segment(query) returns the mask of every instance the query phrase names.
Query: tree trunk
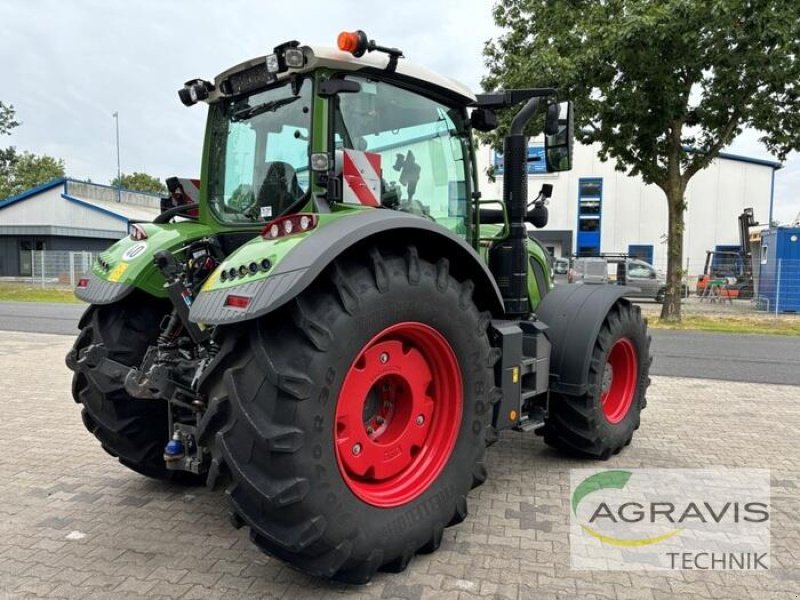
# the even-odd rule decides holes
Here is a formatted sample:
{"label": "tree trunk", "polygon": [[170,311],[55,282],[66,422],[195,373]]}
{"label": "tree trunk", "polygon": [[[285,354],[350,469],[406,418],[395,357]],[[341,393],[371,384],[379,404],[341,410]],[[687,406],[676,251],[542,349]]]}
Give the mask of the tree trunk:
{"label": "tree trunk", "polygon": [[668,220],[667,285],[665,298],[662,308],[661,319],[668,322],[681,322],[681,301],[684,223],[684,213],[686,206],[684,199],[685,185],[679,178],[669,178],[671,179],[665,187],[668,205]]}

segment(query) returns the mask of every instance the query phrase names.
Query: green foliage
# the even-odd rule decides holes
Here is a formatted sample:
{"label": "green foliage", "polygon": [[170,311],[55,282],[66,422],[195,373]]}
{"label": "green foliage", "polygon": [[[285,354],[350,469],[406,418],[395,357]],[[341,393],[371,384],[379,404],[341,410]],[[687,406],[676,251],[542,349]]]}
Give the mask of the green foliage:
{"label": "green foliage", "polygon": [[59,177],[65,177],[65,168],[63,160],[46,155],[37,155],[29,152],[17,153],[15,148],[11,147],[0,151],[0,199],[15,195]]}
{"label": "green foliage", "polygon": [[0,135],[10,135],[12,129],[13,129],[21,124],[15,120],[15,111],[13,105],[7,105],[0,101]]}
{"label": "green foliage", "polygon": [[[704,3],[691,0],[499,0],[494,9],[495,22],[505,31],[498,39],[488,42],[484,51],[489,72],[482,82],[486,89],[554,86],[575,104],[576,136],[582,143],[597,143],[602,160],[614,159],[616,168],[663,189],[670,205],[670,276],[681,266],[684,196],[688,181],[711,162],[746,126],[763,131],[763,144],[781,159],[800,146],[800,28],[798,0],[710,0]],[[680,304],[667,299],[664,316],[680,315]],[[501,114],[501,129],[491,141],[497,146],[510,117]]]}
{"label": "green foliage", "polygon": [[[46,155],[36,155],[29,152],[18,153],[15,147],[11,146],[6,148],[0,148],[0,200],[20,193],[58,177],[64,177],[65,169],[63,160]],[[0,135],[6,134],[10,135],[12,129],[17,127],[21,124],[15,120],[15,111],[13,105],[7,105],[0,101]]]}
{"label": "green foliage", "polygon": [[119,177],[115,177],[109,184],[113,187],[120,187],[127,190],[151,193],[165,195],[167,194],[167,189],[164,183],[159,179],[146,173],[134,172],[130,174],[122,174],[121,179],[121,186]]}

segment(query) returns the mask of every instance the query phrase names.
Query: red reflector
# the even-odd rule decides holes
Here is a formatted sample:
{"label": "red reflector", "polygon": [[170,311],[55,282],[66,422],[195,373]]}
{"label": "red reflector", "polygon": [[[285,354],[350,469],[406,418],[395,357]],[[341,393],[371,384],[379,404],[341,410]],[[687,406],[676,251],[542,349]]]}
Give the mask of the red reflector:
{"label": "red reflector", "polygon": [[232,295],[227,295],[225,302],[225,306],[235,308],[244,309],[248,307],[251,297],[246,296]]}
{"label": "red reflector", "polygon": [[77,288],[86,288],[88,287],[89,279],[87,278],[80,278],[77,284]]}
{"label": "red reflector", "polygon": [[302,233],[315,228],[318,223],[317,215],[312,213],[298,213],[291,215],[277,218],[267,223],[261,231],[261,235],[264,239],[271,240],[298,233]]}

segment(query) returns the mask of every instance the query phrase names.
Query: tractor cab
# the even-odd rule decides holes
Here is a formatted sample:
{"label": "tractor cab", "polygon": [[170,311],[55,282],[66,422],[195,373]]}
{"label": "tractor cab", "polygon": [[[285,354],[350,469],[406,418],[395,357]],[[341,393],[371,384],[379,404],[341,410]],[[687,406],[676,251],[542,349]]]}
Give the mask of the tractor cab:
{"label": "tractor cab", "polygon": [[[258,229],[277,218],[299,212],[326,214],[370,208],[384,208],[417,215],[437,223],[477,246],[480,234],[474,204],[478,179],[472,133],[476,129],[488,132],[498,124],[495,112],[539,95],[547,104],[548,171],[567,170],[571,163],[571,123],[568,109],[559,116],[554,90],[521,90],[511,93],[476,96],[461,84],[405,62],[401,50],[379,46],[362,32],[340,34],[339,49],[303,46],[296,42],[281,43],[269,56],[247,61],[220,74],[213,82],[197,79],[187,82],[178,94],[188,107],[202,100],[210,105],[203,161],[200,220],[218,229],[242,228]],[[507,222],[507,210],[486,222]]]}

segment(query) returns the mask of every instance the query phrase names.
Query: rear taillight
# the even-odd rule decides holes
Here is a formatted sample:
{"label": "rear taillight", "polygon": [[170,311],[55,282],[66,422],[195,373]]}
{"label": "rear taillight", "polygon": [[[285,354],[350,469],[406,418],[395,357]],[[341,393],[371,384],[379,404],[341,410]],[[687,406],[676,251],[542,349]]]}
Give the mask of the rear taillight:
{"label": "rear taillight", "polygon": [[143,227],[138,224],[132,224],[130,227],[130,238],[135,241],[141,241],[145,240],[149,237]]}
{"label": "rear taillight", "polygon": [[290,235],[305,232],[315,228],[318,222],[316,214],[299,213],[278,218],[266,224],[260,235],[265,239],[271,240]]}
{"label": "rear taillight", "polygon": [[225,303],[226,307],[241,309],[246,309],[249,305],[251,299],[249,296],[245,296],[229,294],[226,298]]}
{"label": "rear taillight", "polygon": [[77,284],[77,288],[81,288],[82,289],[87,288],[89,283],[89,279],[87,278],[80,278]]}

